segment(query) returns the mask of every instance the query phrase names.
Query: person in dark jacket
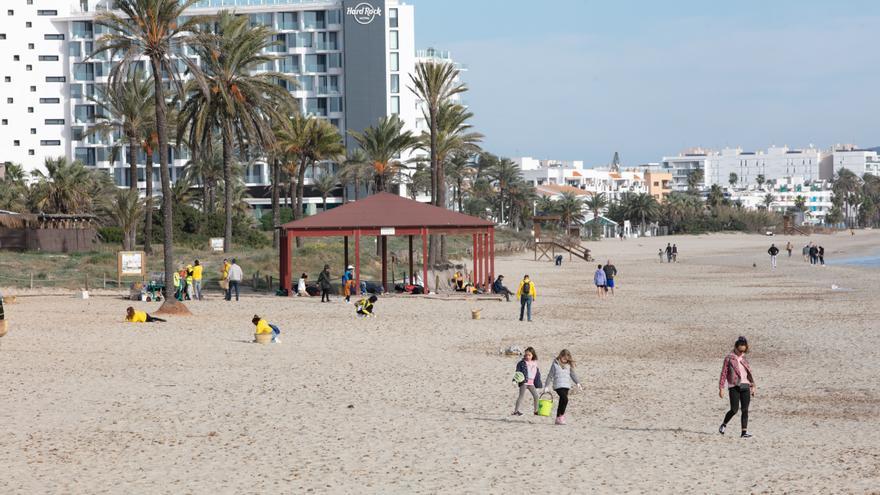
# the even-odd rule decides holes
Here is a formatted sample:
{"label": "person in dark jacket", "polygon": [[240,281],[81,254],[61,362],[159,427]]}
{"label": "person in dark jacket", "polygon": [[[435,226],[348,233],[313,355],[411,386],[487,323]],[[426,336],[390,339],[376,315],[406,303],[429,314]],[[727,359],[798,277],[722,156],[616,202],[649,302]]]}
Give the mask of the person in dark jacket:
{"label": "person in dark jacket", "polygon": [[670,243],[668,243],[665,252],[667,258],[667,262],[671,264],[672,258],[672,247]]}
{"label": "person in dark jacket", "polygon": [[825,250],[823,246],[819,246],[817,252],[819,263],[824,266],[825,262],[824,258]]}
{"label": "person in dark jacket", "polygon": [[775,270],[777,263],[777,256],[780,250],[772,243],[770,248],[768,250],[768,254],[770,255],[771,265],[771,270]]}
{"label": "person in dark jacket", "polygon": [[507,302],[511,301],[510,300],[509,296],[514,294],[507,287],[503,285],[503,275],[499,275],[492,285],[492,292],[495,294],[500,294],[505,296]]}
{"label": "person in dark jacket", "polygon": [[538,365],[538,358],[533,347],[527,347],[524,352],[523,359],[518,362],[516,368],[515,380],[519,389],[518,397],[515,404],[515,409],[512,415],[519,416],[523,414],[520,410],[521,403],[527,390],[533,395],[534,410],[534,414],[538,415],[538,402],[539,396],[537,390],[543,388],[540,372]]}
{"label": "person in dark jacket", "polygon": [[816,265],[818,262],[818,247],[812,243],[810,244],[809,253],[810,261],[811,265]]}
{"label": "person in dark jacket", "polygon": [[603,268],[606,276],[606,291],[610,291],[611,294],[614,295],[615,279],[617,272],[616,268],[609,259],[606,264]]}
{"label": "person in dark jacket", "polygon": [[318,280],[318,284],[321,290],[321,302],[330,302],[330,298],[329,296],[331,288],[331,284],[330,267],[326,263],[323,270],[320,274]]}

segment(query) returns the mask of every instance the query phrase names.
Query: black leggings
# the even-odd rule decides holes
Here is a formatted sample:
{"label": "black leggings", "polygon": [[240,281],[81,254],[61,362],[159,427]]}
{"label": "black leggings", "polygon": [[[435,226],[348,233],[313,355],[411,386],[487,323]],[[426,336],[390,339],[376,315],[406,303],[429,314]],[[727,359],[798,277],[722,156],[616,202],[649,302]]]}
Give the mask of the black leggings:
{"label": "black leggings", "polygon": [[329,289],[322,289],[321,298],[321,302],[330,301],[330,297],[329,296],[330,292]]}
{"label": "black leggings", "polygon": [[146,322],[165,322],[166,320],[160,318],[154,317],[148,314],[146,316]]}
{"label": "black leggings", "polygon": [[730,421],[740,407],[741,405],[741,424],[743,432],[747,430],[748,418],[748,411],[750,400],[750,387],[731,387],[728,389],[730,400],[730,409],[726,414],[723,423],[725,426]]}
{"label": "black leggings", "polygon": [[568,398],[569,388],[558,388],[554,391],[559,395],[559,400],[557,410],[557,416],[563,416],[566,410],[568,402]]}

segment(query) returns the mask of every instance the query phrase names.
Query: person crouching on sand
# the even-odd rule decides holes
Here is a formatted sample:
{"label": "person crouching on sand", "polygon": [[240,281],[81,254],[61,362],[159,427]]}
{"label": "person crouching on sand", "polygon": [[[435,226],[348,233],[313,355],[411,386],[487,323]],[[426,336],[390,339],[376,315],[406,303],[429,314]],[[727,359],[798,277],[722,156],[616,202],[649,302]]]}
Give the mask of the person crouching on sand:
{"label": "person crouching on sand", "polygon": [[749,350],[749,345],[746,337],[740,336],[736,341],[733,349],[724,360],[721,372],[719,386],[719,397],[723,398],[723,392],[726,385],[728,387],[730,410],[726,413],[723,422],[719,428],[719,434],[724,434],[728,423],[736,413],[741,408],[741,438],[749,438],[753,436],[747,432],[748,414],[750,399],[755,393],[756,387],[749,364],[745,357]]}
{"label": "person crouching on sand", "polygon": [[257,315],[253,315],[252,322],[256,327],[255,333],[257,334],[272,333],[272,343],[280,343],[280,339],[278,338],[281,332],[279,328],[275,325],[269,323],[264,319]]}
{"label": "person crouching on sand", "polygon": [[552,385],[553,389],[559,397],[555,424],[560,425],[566,425],[565,414],[568,402],[568,394],[573,382],[582,391],[580,381],[574,371],[575,363],[570,353],[567,349],[563,349],[551,365],[544,388],[542,389],[542,393],[548,392]]}
{"label": "person crouching on sand", "polygon": [[538,415],[538,401],[539,397],[537,389],[542,387],[540,371],[538,367],[538,357],[533,347],[527,347],[524,352],[523,357],[516,365],[516,370],[515,379],[521,377],[522,381],[518,382],[518,386],[519,392],[512,415],[519,416],[523,414],[520,410],[521,404],[527,390],[530,392],[533,398],[534,414]]}
{"label": "person crouching on sand", "polygon": [[374,308],[374,305],[378,299],[376,295],[372,295],[368,298],[363,298],[355,304],[356,314],[360,317],[371,317],[375,316],[373,312]]}
{"label": "person crouching on sand", "polygon": [[126,322],[141,323],[161,322],[165,322],[166,320],[152,316],[143,311],[137,311],[132,307],[128,307],[126,310]]}

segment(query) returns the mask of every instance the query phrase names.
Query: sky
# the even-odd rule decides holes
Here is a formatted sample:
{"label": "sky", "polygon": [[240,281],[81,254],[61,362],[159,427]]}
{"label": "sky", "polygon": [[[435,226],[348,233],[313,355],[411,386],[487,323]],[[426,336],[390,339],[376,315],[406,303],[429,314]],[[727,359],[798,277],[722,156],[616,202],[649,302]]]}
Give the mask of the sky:
{"label": "sky", "polygon": [[880,2],[869,0],[739,0],[735,2],[679,0],[532,0],[406,0],[415,7],[417,48],[451,49],[454,59],[467,66],[465,100],[475,114],[474,125],[486,136],[483,149],[506,157],[527,156],[565,160],[583,160],[588,167],[608,164],[617,150],[625,166],[654,162],[696,146],[707,148],[741,147],[749,151],[775,146],[827,148],[836,143],[853,143],[863,147],[880,146]]}

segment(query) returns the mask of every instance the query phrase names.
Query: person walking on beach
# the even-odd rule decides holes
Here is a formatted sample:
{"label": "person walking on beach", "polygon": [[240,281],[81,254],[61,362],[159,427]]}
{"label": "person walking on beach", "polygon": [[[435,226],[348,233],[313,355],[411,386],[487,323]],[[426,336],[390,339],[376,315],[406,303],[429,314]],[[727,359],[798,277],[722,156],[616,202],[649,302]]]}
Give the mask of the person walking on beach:
{"label": "person walking on beach", "polygon": [[825,262],[824,257],[825,251],[823,246],[819,246],[817,252],[818,258],[820,265],[824,266]]}
{"label": "person walking on beach", "polygon": [[677,253],[678,255],[677,245],[675,244],[673,244],[672,249],[672,262],[677,262]]}
{"label": "person walking on beach", "polygon": [[534,284],[528,275],[525,275],[518,288],[516,296],[520,301],[521,305],[519,320],[523,321],[524,312],[527,313],[528,322],[532,322],[531,313],[531,309],[532,303],[536,297],[536,289]]}
{"label": "person walking on beach", "polygon": [[768,254],[770,255],[771,265],[771,270],[775,270],[777,266],[777,256],[780,250],[774,245],[776,244],[771,243],[771,246],[768,250]]}
{"label": "person walking on beach", "polygon": [[727,386],[730,403],[730,409],[726,414],[719,429],[720,434],[725,434],[727,425],[737,411],[741,409],[741,438],[749,438],[753,436],[747,432],[748,418],[748,410],[751,397],[755,395],[756,387],[750,366],[745,357],[749,350],[749,345],[747,340],[743,335],[736,340],[733,350],[724,358],[719,383],[719,397],[723,398],[724,390]]}
{"label": "person walking on beach", "polygon": [[662,263],[663,261],[664,254],[662,248],[658,250],[658,252],[659,262]]}
{"label": "person walking on beach", "polygon": [[668,263],[671,263],[672,259],[672,248],[670,243],[668,243],[666,248],[665,251]]}
{"label": "person walking on beach", "polygon": [[810,245],[809,252],[810,261],[811,265],[816,265],[818,262],[818,249],[816,245],[814,245],[811,241]]}
{"label": "person walking on beach", "polygon": [[611,295],[614,296],[615,279],[617,272],[616,268],[609,259],[606,264],[603,268],[605,274],[606,280],[606,291],[610,291]]}
{"label": "person walking on beach", "polygon": [[551,365],[547,378],[545,386],[542,390],[542,393],[548,392],[551,386],[559,397],[555,423],[557,425],[566,425],[565,414],[568,402],[568,393],[574,382],[581,391],[583,388],[574,370],[575,363],[570,353],[567,349],[563,349],[558,355]]}
{"label": "person walking on beach", "polygon": [[803,258],[804,262],[807,262],[808,260],[810,246],[809,242],[803,246],[802,251]]}
{"label": "person walking on beach", "polygon": [[239,302],[239,294],[240,284],[243,278],[243,273],[241,267],[237,264],[237,260],[233,258],[228,270],[228,274],[229,288],[226,295],[226,300],[231,301],[233,290],[235,293],[235,300]]}
{"label": "person walking on beach", "polygon": [[603,267],[600,263],[597,269],[594,273],[594,283],[597,289],[597,297],[601,299],[605,297],[606,286],[607,282],[605,271],[604,272]]}
{"label": "person walking on beach", "polygon": [[354,277],[353,273],[354,267],[350,264],[346,269],[342,278],[342,282],[344,298],[346,303],[350,303],[350,298],[354,282]]}
{"label": "person walking on beach", "polygon": [[298,297],[305,296],[309,296],[307,289],[306,284],[308,277],[307,273],[302,273],[299,279],[297,284],[297,288],[296,292]]}
{"label": "person walking on beach", "polygon": [[519,391],[514,411],[511,415],[518,416],[524,415],[520,410],[521,404],[526,392],[530,392],[533,398],[534,414],[538,415],[538,402],[539,396],[537,390],[543,388],[540,371],[538,365],[538,358],[535,349],[531,346],[526,348],[523,354],[523,358],[517,363],[516,370],[515,379],[520,377],[523,379],[517,383]]}
{"label": "person walking on beach", "polygon": [[193,280],[194,293],[196,300],[202,300],[202,295],[201,290],[203,275],[203,267],[198,259],[196,259],[192,270],[193,274],[192,276]]}
{"label": "person walking on beach", "polygon": [[793,247],[790,241],[787,241],[786,248],[788,255],[789,259],[792,255]]}
{"label": "person walking on beach", "polygon": [[330,268],[328,264],[325,264],[323,271],[319,274],[318,283],[321,290],[321,302],[330,302],[330,296],[329,298],[331,287]]}

